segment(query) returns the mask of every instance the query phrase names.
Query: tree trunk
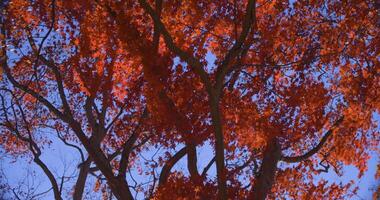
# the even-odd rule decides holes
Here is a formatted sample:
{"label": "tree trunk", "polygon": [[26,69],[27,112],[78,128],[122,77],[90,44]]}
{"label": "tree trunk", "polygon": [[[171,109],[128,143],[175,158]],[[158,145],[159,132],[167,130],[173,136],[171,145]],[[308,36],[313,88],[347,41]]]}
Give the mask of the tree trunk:
{"label": "tree trunk", "polygon": [[277,164],[281,157],[281,149],[279,144],[276,138],[272,138],[268,143],[264,152],[264,155],[261,167],[260,168],[259,174],[256,181],[255,180],[255,184],[251,193],[250,199],[255,200],[265,200],[265,199],[267,195],[270,191],[274,182],[275,175],[277,170]]}
{"label": "tree trunk", "polygon": [[212,123],[214,127],[215,135],[215,151],[216,163],[217,173],[218,193],[218,199],[221,200],[226,200],[227,198],[226,176],[225,170],[224,155],[224,141],[222,125],[218,99],[216,94],[211,94],[209,95],[210,101],[210,107],[211,111]]}
{"label": "tree trunk", "polygon": [[75,185],[73,197],[73,200],[82,200],[83,193],[86,181],[90,166],[91,162],[91,160],[89,157],[83,164],[80,168],[80,169],[79,173],[78,178]]}

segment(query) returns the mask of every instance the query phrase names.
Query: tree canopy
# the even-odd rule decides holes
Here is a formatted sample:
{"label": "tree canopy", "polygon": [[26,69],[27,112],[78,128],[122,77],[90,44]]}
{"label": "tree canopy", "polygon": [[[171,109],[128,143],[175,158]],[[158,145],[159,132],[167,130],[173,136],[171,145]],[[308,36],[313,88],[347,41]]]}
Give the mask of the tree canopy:
{"label": "tree canopy", "polygon": [[[21,158],[30,158],[44,173],[50,182],[55,199],[63,199],[62,185],[41,155],[49,153],[53,136],[79,152],[78,175],[70,194],[72,199],[82,199],[90,175],[97,177],[95,191],[101,189],[106,197],[127,200],[135,199],[137,192],[150,199],[303,199],[333,199],[348,198],[355,194],[355,182],[336,184],[320,178],[320,174],[331,171],[343,177],[342,168],[351,165],[359,171],[358,180],[367,169],[371,151],[379,153],[379,125],[374,116],[380,112],[380,14],[378,1],[331,0],[326,1],[226,0],[222,1],[104,0],[5,0],[0,3],[1,14],[0,29],[2,79],[0,83],[0,143],[6,154]],[[198,151],[205,146],[213,156],[201,167],[199,161],[207,158]],[[132,169],[146,176],[137,180],[129,177]],[[185,160],[186,169],[175,168],[181,160]]]}

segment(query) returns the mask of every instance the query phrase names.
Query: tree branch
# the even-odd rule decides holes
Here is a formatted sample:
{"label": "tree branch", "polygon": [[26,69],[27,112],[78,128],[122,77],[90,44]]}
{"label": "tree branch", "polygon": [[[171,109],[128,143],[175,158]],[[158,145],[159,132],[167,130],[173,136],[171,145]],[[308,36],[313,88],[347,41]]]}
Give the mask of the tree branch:
{"label": "tree branch", "polygon": [[129,162],[130,153],[132,152],[134,145],[138,138],[140,134],[140,132],[139,130],[142,124],[143,120],[147,117],[148,113],[147,109],[146,107],[141,115],[137,125],[134,129],[132,134],[126,142],[124,143],[119,166],[119,172],[118,176],[125,178],[127,166]]}
{"label": "tree branch", "polygon": [[82,164],[79,173],[78,178],[75,185],[74,189],[73,200],[82,200],[83,193],[87,177],[92,160],[89,156],[86,161]]}
{"label": "tree branch", "polygon": [[80,153],[82,163],[83,162],[85,162],[84,154],[82,150],[79,146],[72,144],[68,142],[67,141],[61,134],[59,130],[57,129],[56,128],[57,135],[60,140],[65,144],[68,146],[72,147],[78,150],[79,154]]}
{"label": "tree branch", "polygon": [[1,42],[5,44],[1,45],[3,46],[1,52],[2,61],[1,66],[6,76],[12,84],[16,87],[29,94],[35,98],[43,104],[53,113],[57,116],[65,121],[67,121],[68,120],[66,116],[60,111],[50,102],[42,96],[35,91],[31,89],[27,86],[20,83],[11,75],[11,71],[7,63],[6,47],[5,42],[4,42],[6,37],[5,36],[5,29],[4,24],[0,25],[2,26],[0,32],[1,37],[4,38],[4,41]]}
{"label": "tree branch", "polygon": [[62,200],[62,199],[58,185],[56,180],[53,174],[47,166],[40,158],[41,154],[41,150],[33,139],[31,131],[29,127],[29,123],[24,112],[22,107],[18,101],[18,99],[14,96],[13,92],[9,91],[10,92],[11,92],[13,98],[18,109],[18,112],[15,110],[13,104],[12,106],[12,110],[16,120],[17,113],[20,113],[22,121],[24,122],[25,129],[27,133],[28,136],[23,136],[19,130],[17,126],[12,125],[12,124],[9,120],[6,108],[5,107],[5,101],[3,96],[1,94],[2,108],[5,116],[6,122],[5,127],[16,134],[17,138],[28,144],[30,152],[31,152],[34,158],[33,160],[42,170],[48,178],[52,186],[54,194],[55,199],[58,200]]}
{"label": "tree branch", "polygon": [[324,145],[330,136],[333,132],[336,126],[337,126],[343,121],[344,117],[342,117],[344,116],[340,117],[326,133],[322,138],[318,144],[317,146],[316,146],[306,153],[302,155],[293,157],[283,156],[282,155],[281,160],[290,163],[294,163],[303,161],[309,158],[318,152]]}
{"label": "tree branch", "polygon": [[215,155],[209,162],[205,168],[203,170],[201,176],[204,177],[205,177],[208,171],[214,163],[216,159]]}
{"label": "tree branch", "polygon": [[175,163],[177,163],[181,158],[185,156],[187,152],[187,148],[185,147],[184,147],[175,154],[166,162],[161,171],[159,178],[159,185],[164,185],[167,181],[168,177],[169,179],[170,172]]}
{"label": "tree branch", "polygon": [[161,20],[159,16],[149,4],[146,0],[139,0],[139,2],[142,7],[151,17],[154,23],[154,25],[160,32],[163,36],[165,42],[167,46],[171,51],[177,55],[183,60],[187,62],[190,66],[194,67],[195,71],[200,77],[202,81],[205,85],[207,89],[207,90],[211,91],[212,87],[211,83],[208,76],[206,72],[203,68],[203,66],[199,60],[184,51],[175,44],[172,37]]}
{"label": "tree branch", "polygon": [[218,68],[216,72],[216,90],[219,91],[222,89],[224,77],[228,71],[228,68],[230,64],[235,57],[239,55],[242,50],[242,47],[248,36],[250,32],[254,32],[250,29],[252,29],[252,24],[256,24],[256,8],[255,10],[256,1],[254,0],[249,0],[247,5],[246,12],[243,23],[242,28],[243,26],[242,31],[239,37],[235,42],[232,48],[229,50],[221,64]]}

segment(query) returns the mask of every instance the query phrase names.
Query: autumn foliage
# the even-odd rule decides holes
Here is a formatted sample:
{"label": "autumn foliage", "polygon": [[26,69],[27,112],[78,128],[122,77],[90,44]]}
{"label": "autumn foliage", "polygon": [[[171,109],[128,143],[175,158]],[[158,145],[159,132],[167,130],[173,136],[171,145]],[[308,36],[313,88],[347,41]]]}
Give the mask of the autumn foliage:
{"label": "autumn foliage", "polygon": [[[367,168],[370,152],[379,152],[379,130],[375,115],[380,112],[380,21],[379,4],[374,1],[285,1],[249,0],[201,1],[125,0],[118,1],[102,0],[6,0],[1,2],[1,59],[2,79],[0,83],[0,144],[7,154],[22,158],[31,158],[43,171],[50,182],[55,199],[63,199],[58,180],[40,155],[48,154],[53,134],[70,148],[76,148],[81,156],[76,184],[71,187],[72,199],[82,199],[88,176],[98,175],[94,190],[104,192],[104,199],[111,194],[118,199],[135,199],[135,194],[152,199],[316,199],[335,199],[350,198],[356,190],[354,181],[347,184],[332,183],[320,178],[322,173],[331,172],[344,177],[343,168],[352,164],[360,173],[354,180],[359,180]],[[138,171],[146,177],[139,180],[130,180],[131,171]],[[210,158],[198,152],[205,147],[214,156]],[[184,168],[176,167],[180,161],[186,163]]]}

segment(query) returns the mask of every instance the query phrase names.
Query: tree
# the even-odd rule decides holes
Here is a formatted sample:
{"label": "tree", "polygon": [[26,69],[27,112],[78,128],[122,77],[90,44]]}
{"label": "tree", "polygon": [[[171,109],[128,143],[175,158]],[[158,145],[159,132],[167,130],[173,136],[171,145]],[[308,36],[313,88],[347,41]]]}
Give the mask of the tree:
{"label": "tree", "polygon": [[[2,2],[1,31],[1,63],[3,78],[1,85],[1,145],[8,153],[16,156],[27,154],[43,171],[50,181],[55,199],[62,199],[62,191],[55,176],[40,157],[42,153],[47,152],[51,139],[47,136],[53,133],[68,146],[80,151],[81,162],[78,166],[79,174],[73,190],[73,199],[82,199],[88,173],[97,176],[97,188],[109,189],[117,199],[134,199],[134,193],[143,192],[147,198],[160,199],[235,199],[296,198],[314,196],[319,199],[328,198],[340,198],[352,195],[352,184],[329,184],[327,180],[315,181],[319,174],[332,169],[341,176],[343,166],[354,165],[359,171],[359,179],[366,169],[370,151],[378,149],[379,133],[374,115],[380,108],[379,26],[380,22],[378,4],[372,1],[236,1],[106,1],[11,0]],[[198,149],[211,143],[215,157],[200,171]],[[133,170],[139,170],[148,177],[137,181],[129,177]],[[187,169],[182,171],[174,167],[182,158],[186,158]],[[215,180],[209,170],[214,165],[216,169]],[[150,159],[144,158],[144,152],[153,155]]]}

